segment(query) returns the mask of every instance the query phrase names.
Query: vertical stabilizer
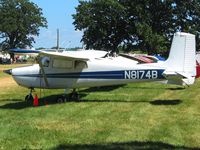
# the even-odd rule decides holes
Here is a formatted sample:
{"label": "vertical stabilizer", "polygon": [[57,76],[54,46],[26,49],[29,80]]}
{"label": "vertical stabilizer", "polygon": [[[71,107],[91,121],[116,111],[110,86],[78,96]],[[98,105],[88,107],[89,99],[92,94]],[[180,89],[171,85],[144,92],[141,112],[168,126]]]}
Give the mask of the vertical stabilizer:
{"label": "vertical stabilizer", "polygon": [[165,75],[173,74],[175,76],[179,76],[179,80],[181,76],[181,81],[186,84],[193,84],[195,79],[196,73],[196,49],[195,35],[187,33],[179,32],[178,32],[174,34],[174,36],[171,47],[169,56],[165,63],[166,67],[166,70],[164,74]]}

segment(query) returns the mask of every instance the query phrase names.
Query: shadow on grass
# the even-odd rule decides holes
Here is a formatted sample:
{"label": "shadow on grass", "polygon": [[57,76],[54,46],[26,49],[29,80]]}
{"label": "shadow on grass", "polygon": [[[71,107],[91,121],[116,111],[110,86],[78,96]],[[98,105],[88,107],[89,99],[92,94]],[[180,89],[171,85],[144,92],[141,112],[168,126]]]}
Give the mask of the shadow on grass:
{"label": "shadow on grass", "polygon": [[50,149],[53,150],[61,150],[59,149],[66,150],[94,150],[92,149],[99,150],[115,150],[115,149],[119,150],[123,150],[127,149],[132,150],[138,149],[151,150],[170,149],[183,150],[199,150],[199,148],[193,148],[181,146],[177,146],[161,142],[153,142],[151,141],[145,142],[133,141],[135,142],[117,143],[99,144],[94,144],[88,145],[90,144],[80,144],[68,145],[62,144],[57,146],[57,147]]}
{"label": "shadow on grass", "polygon": [[145,86],[147,87],[141,86],[134,86],[136,87],[130,86],[132,87],[123,87],[124,89],[128,88],[127,89],[142,90],[140,89],[145,90],[159,90],[157,89],[162,90],[170,90],[174,91],[183,90],[187,89],[184,87],[169,87],[171,88],[167,87],[163,87],[165,86],[159,87],[154,86],[156,87],[151,87]]}
{"label": "shadow on grass", "polygon": [[124,87],[126,85],[124,84],[122,85],[109,86],[97,87],[93,87],[82,90],[80,91],[83,92],[105,92],[112,91],[121,87]]}
{"label": "shadow on grass", "polygon": [[91,102],[92,103],[97,102],[97,103],[101,102],[105,102],[120,103],[148,103],[154,105],[177,105],[183,102],[181,101],[183,100],[174,99],[176,100],[161,100],[145,101],[136,101],[130,100],[132,101],[120,100],[82,100],[78,102],[85,102],[83,103],[87,102]]}
{"label": "shadow on grass", "polygon": [[[66,103],[148,103],[152,105],[177,105],[183,102],[181,101],[183,100],[174,99],[176,100],[162,100],[144,101],[139,101],[129,100],[131,101],[123,100],[108,100],[104,99],[106,100],[85,100],[73,101],[69,101],[63,102]],[[0,105],[0,109],[23,109],[31,107],[33,107],[33,102],[29,103],[25,101],[22,101],[18,99],[14,99],[12,100],[8,100],[13,102],[5,104],[1,106]],[[62,95],[52,95],[50,96],[44,97],[39,99],[39,107],[43,106],[48,105],[58,104],[57,99]],[[80,94],[80,97],[81,99],[85,97],[87,95],[85,94]],[[3,100],[1,101],[5,101],[7,100]],[[64,104],[63,103],[59,103],[62,104]]]}
{"label": "shadow on grass", "polygon": [[155,105],[177,105],[181,103],[182,103],[182,101],[177,99],[175,100],[155,100],[150,102],[150,104]]}
{"label": "shadow on grass", "polygon": [[169,90],[176,91],[181,90],[185,90],[187,88],[183,87],[178,87],[174,88],[166,88]]}
{"label": "shadow on grass", "polygon": [[[13,102],[9,103],[8,103],[4,105],[0,106],[0,109],[23,109],[31,107],[33,107],[33,102],[28,102],[17,99],[12,99],[14,100],[8,100]],[[50,96],[44,97],[40,99],[39,100],[39,106],[43,106],[48,105],[57,104],[57,98],[62,95],[52,95]],[[7,100],[3,100],[1,101],[5,101]]]}
{"label": "shadow on grass", "polygon": [[[29,107],[30,107],[28,103],[27,102],[16,99],[15,99],[11,101],[14,101],[13,102],[5,104],[5,105],[0,106],[0,109],[23,109]],[[5,99],[4,101],[6,101]],[[12,100],[8,100],[10,101]]]}

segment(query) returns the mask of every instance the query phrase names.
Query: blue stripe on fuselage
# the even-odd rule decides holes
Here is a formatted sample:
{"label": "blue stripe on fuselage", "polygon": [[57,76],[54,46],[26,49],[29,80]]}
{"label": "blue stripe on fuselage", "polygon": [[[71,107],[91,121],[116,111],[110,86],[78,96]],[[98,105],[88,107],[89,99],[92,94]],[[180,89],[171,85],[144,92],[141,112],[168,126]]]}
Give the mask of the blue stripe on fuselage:
{"label": "blue stripe on fuselage", "polygon": [[[64,73],[54,73],[48,74],[47,72],[46,77],[49,78],[69,78],[94,79],[135,79],[139,80],[154,79],[164,79],[163,75],[161,74],[165,71],[162,69],[155,69],[149,70],[151,69],[145,70],[129,70],[111,71],[104,71],[86,72],[82,72]],[[13,75],[15,76],[32,77],[42,77],[42,75],[40,74],[23,74],[21,75]]]}

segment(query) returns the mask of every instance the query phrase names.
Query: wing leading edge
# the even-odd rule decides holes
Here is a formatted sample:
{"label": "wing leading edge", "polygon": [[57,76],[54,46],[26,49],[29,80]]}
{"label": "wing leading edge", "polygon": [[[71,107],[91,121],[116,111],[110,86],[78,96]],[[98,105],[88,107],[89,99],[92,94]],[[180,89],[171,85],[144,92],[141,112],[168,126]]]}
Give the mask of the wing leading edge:
{"label": "wing leading edge", "polygon": [[52,52],[43,52],[43,51],[39,53],[39,56],[43,57],[44,56],[49,56],[55,58],[64,59],[73,60],[77,60],[88,61],[89,59],[88,58],[78,57],[74,55],[71,55],[66,53]]}

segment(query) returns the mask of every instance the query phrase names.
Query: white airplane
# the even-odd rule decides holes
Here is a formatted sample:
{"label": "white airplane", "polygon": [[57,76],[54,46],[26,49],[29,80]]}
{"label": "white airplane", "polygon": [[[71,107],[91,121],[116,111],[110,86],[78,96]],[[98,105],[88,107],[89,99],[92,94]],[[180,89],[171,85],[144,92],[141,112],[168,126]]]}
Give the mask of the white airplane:
{"label": "white airplane", "polygon": [[[139,62],[127,57],[121,56],[110,57],[107,52],[103,51],[87,50],[78,51],[70,52],[51,52],[39,51],[38,56],[38,63],[31,66],[21,67],[16,68],[8,70],[3,71],[13,76],[14,80],[18,83],[18,85],[26,87],[30,89],[30,94],[27,95],[25,99],[29,100],[33,99],[32,95],[32,91],[34,88],[53,89],[73,89],[85,87],[94,87],[105,86],[118,85],[136,82],[142,82],[157,81],[168,84],[186,85],[190,85],[195,82],[196,70],[196,61],[195,57],[196,49],[195,35],[181,32],[174,33],[174,35],[168,59],[165,62],[159,61],[156,63],[139,63]],[[77,99],[79,98],[76,90],[73,90],[71,94],[70,93],[70,98]]]}

